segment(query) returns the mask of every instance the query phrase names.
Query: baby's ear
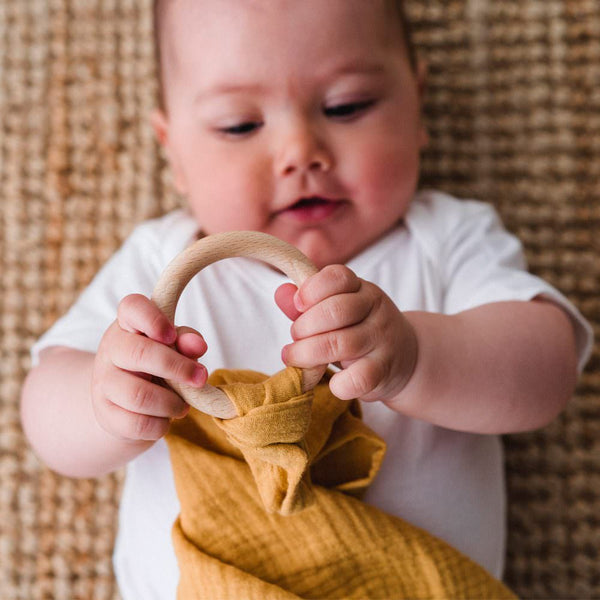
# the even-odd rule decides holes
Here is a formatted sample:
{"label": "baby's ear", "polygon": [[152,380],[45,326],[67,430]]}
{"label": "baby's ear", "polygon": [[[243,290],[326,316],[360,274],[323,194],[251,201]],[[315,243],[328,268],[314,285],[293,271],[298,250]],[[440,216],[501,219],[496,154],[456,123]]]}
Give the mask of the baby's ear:
{"label": "baby's ear", "polygon": [[168,161],[173,175],[173,180],[176,190],[183,195],[187,195],[187,188],[183,170],[177,158],[176,150],[171,143],[169,135],[169,122],[166,113],[161,109],[155,109],[150,116],[150,121],[154,131],[157,140],[164,149]]}
{"label": "baby's ear", "polygon": [[162,109],[156,109],[152,111],[150,117],[150,121],[154,131],[156,137],[161,146],[166,146],[168,138],[168,123],[166,115]]}

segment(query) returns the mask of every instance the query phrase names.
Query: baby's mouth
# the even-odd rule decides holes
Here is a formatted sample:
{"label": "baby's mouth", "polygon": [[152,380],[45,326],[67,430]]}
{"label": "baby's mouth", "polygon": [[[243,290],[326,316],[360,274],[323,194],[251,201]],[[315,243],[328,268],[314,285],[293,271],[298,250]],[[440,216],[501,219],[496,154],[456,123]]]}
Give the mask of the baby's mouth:
{"label": "baby's mouth", "polygon": [[302,222],[323,220],[331,215],[335,212],[344,204],[344,200],[332,199],[319,196],[302,197],[284,210],[280,212]]}
{"label": "baby's mouth", "polygon": [[313,208],[319,206],[323,206],[334,202],[328,199],[317,196],[311,196],[313,197],[302,198],[292,205],[288,210],[298,210],[308,208]]}

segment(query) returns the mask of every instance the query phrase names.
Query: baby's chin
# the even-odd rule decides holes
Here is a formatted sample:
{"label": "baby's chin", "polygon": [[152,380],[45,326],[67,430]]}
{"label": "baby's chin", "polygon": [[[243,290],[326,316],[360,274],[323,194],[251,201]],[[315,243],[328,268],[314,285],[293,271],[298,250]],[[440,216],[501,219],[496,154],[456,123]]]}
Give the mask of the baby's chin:
{"label": "baby's chin", "polygon": [[[372,240],[366,236],[362,238],[358,236],[343,235],[335,236],[325,230],[317,228],[297,232],[287,231],[283,228],[272,229],[268,228],[258,230],[274,236],[296,247],[319,269],[329,265],[338,264],[346,264],[365,249],[377,240],[381,236],[374,236]],[[204,237],[208,235],[221,233],[227,231],[252,229],[246,226],[242,228],[204,228],[198,233],[198,238]]]}
{"label": "baby's chin", "polygon": [[311,260],[315,265],[319,269],[332,264],[345,264],[361,252],[364,247],[371,245],[368,241],[362,247],[351,244],[346,244],[336,243],[328,240],[312,239],[301,239],[298,243],[293,244]]}
{"label": "baby's chin", "polygon": [[319,269],[331,264],[346,264],[386,235],[397,226],[398,219],[387,226],[383,223],[373,225],[362,222],[345,222],[342,218],[341,222],[333,223],[328,226],[302,228],[274,227],[268,232],[293,245],[306,255]]}

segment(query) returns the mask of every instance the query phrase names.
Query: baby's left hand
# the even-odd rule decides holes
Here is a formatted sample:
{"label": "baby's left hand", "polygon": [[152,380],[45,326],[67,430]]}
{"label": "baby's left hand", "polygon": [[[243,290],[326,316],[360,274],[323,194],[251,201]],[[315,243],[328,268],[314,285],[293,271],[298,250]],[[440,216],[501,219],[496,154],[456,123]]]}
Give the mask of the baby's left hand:
{"label": "baby's left hand", "polygon": [[366,401],[392,401],[405,387],[413,373],[417,362],[417,339],[412,326],[388,296],[378,286],[359,278],[344,265],[330,265],[306,280],[299,290],[292,284],[284,284],[276,291],[275,299],[282,311],[294,321],[291,328],[293,343],[283,347],[282,358],[286,364],[304,368],[338,362],[343,369],[330,379],[330,388],[333,394],[341,399],[359,398]]}

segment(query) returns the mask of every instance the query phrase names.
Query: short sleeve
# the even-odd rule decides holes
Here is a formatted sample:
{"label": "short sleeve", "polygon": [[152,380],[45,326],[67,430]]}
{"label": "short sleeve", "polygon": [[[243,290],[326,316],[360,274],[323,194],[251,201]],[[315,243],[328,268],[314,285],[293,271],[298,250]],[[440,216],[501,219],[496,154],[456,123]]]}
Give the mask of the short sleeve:
{"label": "short sleeve", "polygon": [[460,219],[456,220],[454,227],[450,230],[441,247],[443,285],[444,289],[444,313],[452,314],[491,302],[515,300],[527,301],[537,297],[542,297],[560,306],[569,316],[573,324],[578,352],[578,367],[582,370],[592,351],[593,334],[590,326],[580,313],[564,295],[540,278],[528,272],[521,242],[504,228],[495,210],[487,204],[476,202],[465,202]]}
{"label": "short sleeve", "polygon": [[[181,215],[175,214],[142,224],[136,228],[120,248],[100,270],[92,281],[75,302],[68,312],[57,321],[34,345],[31,351],[33,365],[38,364],[40,351],[51,346],[63,346],[83,351],[96,352],[103,334],[116,317],[117,308],[120,300],[128,294],[139,293],[149,297],[162,271],[172,256],[185,246],[190,237],[190,228],[183,219],[183,232],[181,225]],[[179,231],[180,235],[175,235],[174,231]]]}

